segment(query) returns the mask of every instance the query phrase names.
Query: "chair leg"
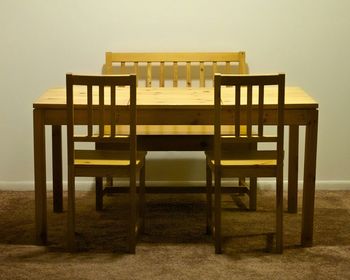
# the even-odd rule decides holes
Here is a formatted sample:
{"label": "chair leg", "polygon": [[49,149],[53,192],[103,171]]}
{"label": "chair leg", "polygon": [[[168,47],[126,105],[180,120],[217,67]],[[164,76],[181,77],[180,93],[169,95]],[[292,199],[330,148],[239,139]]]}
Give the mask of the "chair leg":
{"label": "chair leg", "polygon": [[278,178],[277,179],[276,202],[276,249],[277,253],[283,253],[283,180]]}
{"label": "chair leg", "polygon": [[144,233],[145,227],[145,213],[146,209],[145,204],[145,165],[141,168],[139,178],[140,185],[139,198],[139,210],[140,226],[140,230],[138,230],[142,233]]}
{"label": "chair leg", "polygon": [[249,209],[252,211],[256,211],[257,205],[257,178],[255,177],[250,177],[249,196]]}
{"label": "chair leg", "polygon": [[134,254],[136,249],[136,174],[135,170],[132,170],[130,175],[129,196],[129,237],[128,235],[129,243],[129,253]]}
{"label": "chair leg", "polygon": [[207,163],[206,168],[206,201],[207,205],[206,210],[207,210],[206,221],[206,232],[207,234],[211,234],[212,232],[212,197],[213,193],[212,180],[212,173],[211,168],[210,168]]}
{"label": "chair leg", "polygon": [[215,243],[215,253],[217,254],[221,254],[222,252],[221,228],[221,179],[219,167],[215,167],[214,179],[215,183],[215,197],[214,195],[215,201],[214,200],[215,226],[214,237]]}
{"label": "chair leg", "polygon": [[96,200],[96,210],[99,211],[103,210],[103,178],[101,177],[96,177],[95,180],[95,186],[96,192],[95,190]]}
{"label": "chair leg", "polygon": [[[255,177],[250,177],[249,179],[250,183],[249,192],[249,209],[252,211],[256,211],[257,205],[257,178]],[[257,143],[249,143],[247,149],[248,147],[248,151],[257,151],[258,149],[258,147]]]}
{"label": "chair leg", "polygon": [[75,251],[76,247],[75,238],[75,181],[74,177],[70,176],[67,177],[71,177],[73,178],[68,178],[68,194],[67,223],[67,246],[69,251]]}

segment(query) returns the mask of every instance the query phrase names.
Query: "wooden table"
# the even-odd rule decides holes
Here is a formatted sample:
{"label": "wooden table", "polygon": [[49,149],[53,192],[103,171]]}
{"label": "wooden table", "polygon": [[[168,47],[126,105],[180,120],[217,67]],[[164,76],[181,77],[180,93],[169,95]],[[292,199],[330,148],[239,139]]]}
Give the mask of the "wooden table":
{"label": "wooden table", "polygon": [[[138,134],[138,142],[141,148],[148,150],[206,150],[210,148],[212,140],[212,131],[209,126],[213,124],[213,106],[214,102],[213,89],[209,88],[138,88]],[[288,192],[288,212],[297,212],[297,198],[299,135],[299,126],[306,126],[305,142],[303,188],[302,218],[301,245],[312,247],[316,164],[318,117],[318,103],[302,89],[297,87],[286,87],[285,110],[285,122],[289,127]],[[45,125],[52,125],[52,139],[54,211],[58,212],[62,211],[62,157],[61,126],[66,124],[66,105],[64,88],[55,88],[47,91],[33,103],[35,191],[35,205],[36,239],[38,244],[45,244],[47,240],[47,210],[46,177]],[[266,123],[274,124],[276,116],[276,97],[275,90],[272,86],[267,92],[265,118]],[[223,90],[222,95],[223,103],[228,105],[233,103],[228,88]],[[230,123],[234,112],[229,108],[224,112],[223,119]],[[122,91],[118,102],[121,106],[129,101]],[[177,125],[177,130],[172,126],[169,130],[169,126]],[[202,125],[209,125],[204,130]]]}

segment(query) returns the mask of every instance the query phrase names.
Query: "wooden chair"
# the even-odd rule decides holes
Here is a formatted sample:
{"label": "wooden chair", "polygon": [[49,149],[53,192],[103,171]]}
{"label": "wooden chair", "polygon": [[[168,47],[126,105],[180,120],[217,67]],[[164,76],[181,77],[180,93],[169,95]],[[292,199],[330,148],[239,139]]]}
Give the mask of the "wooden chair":
{"label": "wooden chair", "polygon": [[[128,219],[129,225],[128,236],[129,253],[135,252],[137,230],[143,226],[142,212],[136,209],[141,209],[144,201],[145,170],[144,172],[145,153],[137,152],[136,137],[136,75],[128,75],[94,76],[67,74],[66,79],[67,105],[68,114],[67,131],[68,169],[68,229],[67,233],[68,249],[75,250],[75,177],[97,177],[116,176],[129,178],[129,215]],[[121,142],[128,143],[129,149],[126,151],[108,151],[88,149],[87,143],[94,143],[98,142],[117,143]],[[114,128],[117,123],[117,110],[129,110],[129,119],[123,124],[129,126],[128,132],[123,135],[117,134]],[[130,104],[117,104],[118,86],[129,87],[130,99]],[[107,135],[104,131],[105,123],[113,127]],[[139,178],[140,190],[137,196],[136,188],[137,178]]]}
{"label": "wooden chair", "polygon": [[[235,177],[275,177],[277,185],[276,198],[276,251],[282,253],[283,249],[283,158],[284,154],[283,149],[284,127],[284,98],[285,74],[269,75],[221,75],[219,74],[215,76],[215,106],[214,139],[214,151],[207,153],[207,169],[209,173],[207,182],[208,200],[208,218],[209,226],[212,226],[212,175],[214,175],[214,225],[213,229],[215,244],[215,252],[220,254],[222,250],[221,233],[221,179]],[[278,110],[277,116],[276,135],[271,136],[267,135],[265,127],[272,124],[264,124],[264,117],[266,106],[266,96],[265,92],[266,86],[276,85],[275,97],[278,102],[277,108]],[[228,143],[273,143],[272,147],[262,148],[258,150],[242,151],[229,149],[231,150],[225,151],[223,147]],[[221,130],[221,126],[229,121],[223,117],[223,110],[233,110],[233,116],[235,132],[232,134],[223,134]],[[224,92],[232,95],[235,105],[224,105],[223,101],[227,95],[222,94]],[[240,126],[243,124],[247,126],[247,133],[243,135],[240,132]],[[252,132],[254,126],[257,126],[257,134]]]}

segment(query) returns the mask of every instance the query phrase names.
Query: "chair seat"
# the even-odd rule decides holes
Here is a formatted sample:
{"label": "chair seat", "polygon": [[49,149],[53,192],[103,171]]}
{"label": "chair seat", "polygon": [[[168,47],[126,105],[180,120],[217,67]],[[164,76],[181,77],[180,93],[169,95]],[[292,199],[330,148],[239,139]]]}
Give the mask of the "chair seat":
{"label": "chair seat", "polygon": [[[228,151],[228,152],[223,151],[220,162],[220,166],[222,170],[222,176],[228,176],[232,175],[241,176],[251,176],[266,177],[275,176],[275,174],[277,163],[277,155],[275,151],[249,151],[245,153],[239,151],[237,152]],[[214,154],[211,152],[207,152],[207,162],[210,168],[214,169],[215,165]]]}
{"label": "chair seat", "polygon": [[[268,151],[252,151],[245,154],[241,153],[237,153],[235,154],[231,153],[225,154],[221,157],[220,164],[222,175],[223,176],[231,177],[229,176],[235,173],[237,177],[241,176],[272,177],[276,175],[276,170],[277,162],[276,153]],[[207,153],[208,164],[210,168],[215,169],[215,161],[212,153]]]}
{"label": "chair seat", "polygon": [[[255,165],[258,166],[274,166],[277,164],[277,160],[275,159],[251,159],[241,160],[237,160],[231,159],[233,160],[221,160],[221,166],[224,167],[235,167],[233,166],[239,167],[243,167],[245,166],[250,167]],[[214,161],[213,159],[211,163],[214,165]]]}
{"label": "chair seat", "polygon": [[[98,150],[76,150],[75,153],[74,166],[116,166],[121,167],[125,166],[126,167],[130,166],[130,153],[122,151]],[[143,164],[146,152],[138,152],[136,158],[136,166],[139,166]]]}
{"label": "chair seat", "polygon": [[[276,161],[277,159],[277,152],[275,151],[259,151],[253,150],[249,151],[233,150],[225,150],[221,151],[221,162],[237,161],[237,162],[241,161],[242,162],[250,162],[254,161],[262,163]],[[206,155],[209,160],[214,160],[214,155],[213,151],[208,151],[207,150]]]}

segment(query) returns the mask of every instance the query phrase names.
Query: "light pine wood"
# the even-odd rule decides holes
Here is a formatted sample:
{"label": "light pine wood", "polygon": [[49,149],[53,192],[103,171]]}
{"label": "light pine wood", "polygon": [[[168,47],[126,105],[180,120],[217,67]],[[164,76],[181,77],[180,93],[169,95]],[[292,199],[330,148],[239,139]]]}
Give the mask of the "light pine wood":
{"label": "light pine wood", "polygon": [[[214,224],[215,253],[222,253],[221,220],[221,178],[244,177],[276,177],[276,251],[282,254],[283,248],[283,158],[284,152],[283,148],[284,138],[285,74],[267,75],[225,75],[215,74],[214,93],[214,105],[215,109],[214,118],[214,143],[213,152],[207,152],[207,172],[214,174],[214,223],[210,222],[211,215],[209,218],[209,225]],[[266,87],[272,85],[277,86],[276,91],[275,98],[277,98],[277,121],[275,125],[277,132],[276,137],[265,136],[264,129],[266,122],[262,121],[266,108],[265,103]],[[235,128],[230,136],[222,134],[222,112],[225,107],[222,101],[222,88],[230,86],[227,90],[231,91],[234,102],[233,106],[234,116],[233,124]],[[239,152],[234,150],[223,150],[223,142],[232,141],[233,139],[235,143],[256,143],[257,147],[259,142],[270,142],[275,144],[276,148],[243,151]],[[253,92],[257,97],[257,103],[254,103],[257,119],[253,118]],[[253,124],[258,124],[258,134],[257,136],[252,133],[252,128]],[[241,134],[240,127],[243,123],[247,129],[247,134]],[[207,174],[208,192],[212,186],[210,181],[211,175]],[[208,200],[208,207],[212,207],[211,202],[210,194],[207,194]],[[253,87],[258,87],[255,93]],[[253,182],[255,189],[255,182]]]}
{"label": "light pine wood", "polygon": [[[106,52],[105,59],[105,64],[103,70],[103,74],[112,74],[125,73],[126,69],[126,64],[134,64],[134,73],[138,76],[138,82],[142,73],[135,70],[141,64],[146,64],[146,72],[145,76],[146,82],[146,87],[152,87],[152,79],[158,80],[158,85],[164,88],[166,80],[173,80],[172,87],[179,87],[179,65],[183,65],[185,68],[185,87],[193,87],[193,69],[197,67],[199,72],[198,75],[198,85],[205,88],[207,76],[205,72],[207,68],[212,68],[212,76],[208,79],[212,81],[215,72],[218,71],[218,63],[223,65],[221,68],[223,73],[233,73],[235,67],[235,73],[240,74],[247,74],[247,68],[245,58],[245,52],[202,53],[126,53]],[[166,78],[166,72],[165,70],[168,65],[172,68],[172,76]],[[159,68],[159,75],[155,76],[154,73],[156,68]]]}
{"label": "light pine wood", "polygon": [[[150,88],[142,87],[137,87],[137,105],[140,109],[144,108],[150,110],[161,110],[166,117],[166,111],[174,109],[185,111],[188,109],[193,110],[201,110],[212,109],[214,102],[214,88],[181,88],[167,87],[163,88],[155,87]],[[285,108],[287,112],[288,124],[305,124],[308,117],[306,114],[308,110],[312,111],[318,108],[318,102],[300,87],[288,86],[285,89]],[[56,117],[54,109],[66,109],[66,91],[64,87],[58,88],[51,88],[46,91],[33,102],[33,109],[44,109],[48,110],[48,117],[50,122],[60,124]],[[275,111],[277,102],[276,91],[276,86],[270,86],[265,88],[264,107]],[[222,88],[221,93],[222,103],[227,107],[234,105],[234,100],[230,88]],[[122,106],[128,104],[129,100],[127,87],[123,87],[118,90],[117,106]],[[82,94],[75,97],[74,103],[83,105],[86,104],[86,96]],[[258,100],[254,94],[253,99],[253,109],[255,112]],[[140,117],[137,124],[152,124]],[[96,102],[98,91],[93,89],[94,103]],[[265,121],[273,121],[273,116],[265,115]],[[86,92],[86,89],[82,87],[76,87],[79,91]],[[159,120],[153,124],[161,125],[162,120]],[[109,104],[109,98],[107,94],[105,103]],[[246,91],[242,88],[243,97]],[[206,116],[200,116],[205,120]],[[288,117],[293,114],[293,118]],[[243,98],[243,106],[245,102]],[[190,124],[187,121],[186,125]]]}
{"label": "light pine wood", "polygon": [[[128,75],[92,76],[67,74],[66,81],[67,119],[68,187],[68,223],[67,234],[68,249],[75,250],[75,177],[96,177],[98,178],[110,176],[129,177],[129,220],[128,249],[130,253],[135,253],[137,226],[140,212],[137,210],[136,185],[137,177],[144,181],[144,171],[145,153],[137,152],[136,135],[136,75]],[[96,143],[106,138],[111,143],[115,142],[120,139],[115,129],[118,119],[116,102],[120,87],[127,87],[129,92],[129,100],[127,106],[128,121],[127,122],[127,128],[124,132],[123,138],[128,140],[129,147],[126,151],[94,150],[79,149],[79,142],[89,142]],[[77,135],[75,130],[77,125],[82,126],[87,126],[87,132],[85,136],[81,134]],[[75,86],[85,87],[85,104],[75,97],[82,94],[79,87]],[[82,122],[78,121],[78,112],[84,112],[87,117],[86,121]],[[105,123],[112,124],[107,135],[105,132]],[[96,124],[99,128],[97,136],[93,130],[93,128]],[[100,179],[96,179],[97,186],[101,185]],[[140,182],[141,189],[145,186],[144,182]],[[101,191],[100,187],[97,187],[97,192]],[[99,98],[94,98],[95,94]],[[142,190],[141,194],[146,193]],[[144,201],[143,197],[140,201]],[[79,100],[78,104],[75,102]]]}
{"label": "light pine wood", "polygon": [[[162,88],[154,87],[150,88],[138,87],[138,124],[143,125],[144,134],[137,137],[140,150],[157,150],[168,151],[170,144],[171,149],[182,150],[196,150],[201,151],[211,149],[212,145],[212,137],[204,132],[202,136],[200,129],[195,129],[195,134],[184,137],[180,134],[186,132],[185,128],[179,134],[171,135],[171,128],[163,136],[163,125],[180,125],[189,126],[195,124],[199,124],[211,126],[213,122],[214,91],[212,87],[198,89],[192,88]],[[304,181],[303,190],[305,194],[302,203],[302,228],[301,243],[305,246],[312,246],[313,236],[313,222],[314,208],[315,175],[317,144],[318,109],[318,102],[302,89],[298,87],[287,86],[285,90],[285,125],[290,126],[304,126],[307,132],[305,139],[298,139],[306,142],[305,157],[308,163],[303,165]],[[33,126],[35,194],[36,213],[35,218],[37,244],[45,244],[47,240],[46,177],[46,167],[45,126],[67,126],[66,88],[50,88],[33,102]],[[273,86],[265,89],[266,114],[265,118],[266,124],[276,124],[276,90]],[[222,88],[222,104],[227,104],[231,109],[224,112],[222,118],[232,125],[232,97],[232,93],[225,96],[225,91],[231,88]],[[126,86],[117,91],[121,94],[117,100],[117,108],[121,109],[128,102]],[[75,100],[79,104],[86,104],[86,98],[80,94]],[[78,112],[76,116],[80,122],[86,122],[87,116]],[[252,121],[256,122],[255,114],[257,101],[253,97],[253,116]],[[204,188],[196,188],[196,191],[201,192]],[[121,112],[120,116],[124,118],[125,113]],[[94,95],[98,93],[94,89]],[[153,129],[147,129],[148,125]],[[191,133],[191,129],[186,131]],[[57,161],[54,156],[53,161]]]}

